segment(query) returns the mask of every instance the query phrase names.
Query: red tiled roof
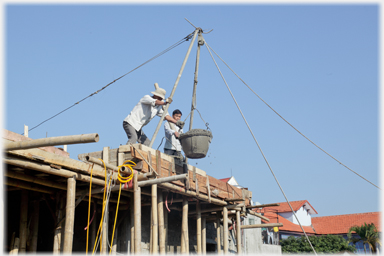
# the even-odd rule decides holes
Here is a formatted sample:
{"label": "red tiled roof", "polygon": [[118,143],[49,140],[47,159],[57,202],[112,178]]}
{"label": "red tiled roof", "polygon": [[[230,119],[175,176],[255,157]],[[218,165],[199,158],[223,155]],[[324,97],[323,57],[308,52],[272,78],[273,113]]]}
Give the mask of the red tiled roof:
{"label": "red tiled roof", "polygon": [[222,181],[226,183],[230,180],[231,176],[230,178],[226,178],[220,179]]}
{"label": "red tiled roof", "polygon": [[[279,206],[264,207],[263,209],[262,209],[257,212],[264,212],[268,211],[279,212],[279,213],[284,212],[291,212],[291,208],[289,206],[287,202],[280,202],[282,203],[277,203],[281,205]],[[313,209],[316,214],[317,214],[317,212],[307,200],[301,200],[299,201],[290,201],[290,205],[291,205],[294,211],[296,211],[298,210],[306,203]]]}
{"label": "red tiled roof", "polygon": [[355,225],[360,226],[364,224],[364,222],[368,224],[374,223],[379,232],[381,231],[380,222],[380,212],[367,212],[369,213],[348,214],[344,215],[340,215],[319,217],[312,217],[312,224],[317,234],[344,234],[348,233],[350,227],[355,226]]}
{"label": "red tiled roof", "polygon": [[[262,222],[267,223],[281,223],[284,225],[281,227],[279,227],[279,230],[282,231],[287,231],[294,232],[303,233],[302,229],[301,229],[300,225],[292,223],[292,222],[281,216],[276,213],[270,212],[266,212],[265,214],[264,212],[264,217],[267,217],[270,221],[268,222],[264,220],[262,220]],[[315,233],[311,226],[303,226],[304,231],[307,233],[311,234],[315,234]]]}

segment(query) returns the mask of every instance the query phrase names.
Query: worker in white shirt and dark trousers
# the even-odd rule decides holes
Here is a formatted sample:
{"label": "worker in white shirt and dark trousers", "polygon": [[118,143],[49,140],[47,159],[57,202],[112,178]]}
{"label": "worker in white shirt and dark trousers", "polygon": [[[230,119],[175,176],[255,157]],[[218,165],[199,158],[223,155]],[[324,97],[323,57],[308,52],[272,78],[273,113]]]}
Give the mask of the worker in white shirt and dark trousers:
{"label": "worker in white shirt and dark trousers", "polygon": [[[153,96],[146,95],[142,97],[127,117],[123,120],[123,127],[128,137],[128,141],[127,144],[134,144],[138,142],[149,147],[150,141],[147,137],[142,130],[142,127],[148,124],[152,120],[155,115],[161,117],[163,113],[163,105],[172,103],[172,99],[169,98],[164,101],[166,92],[165,90],[159,87],[157,83],[155,83],[156,90],[152,92]],[[185,123],[181,121],[178,121],[173,118],[167,113],[165,117],[167,121],[175,124],[182,127]]]}
{"label": "worker in white shirt and dark trousers", "polygon": [[[166,141],[164,147],[164,153],[169,155],[176,156],[182,159],[183,159],[183,157],[181,151],[181,146],[180,142],[178,138],[181,132],[182,134],[183,132],[182,128],[179,127],[170,123],[171,122],[165,122],[164,126]],[[179,109],[175,109],[172,114],[172,118],[178,121],[181,119],[182,113]]]}

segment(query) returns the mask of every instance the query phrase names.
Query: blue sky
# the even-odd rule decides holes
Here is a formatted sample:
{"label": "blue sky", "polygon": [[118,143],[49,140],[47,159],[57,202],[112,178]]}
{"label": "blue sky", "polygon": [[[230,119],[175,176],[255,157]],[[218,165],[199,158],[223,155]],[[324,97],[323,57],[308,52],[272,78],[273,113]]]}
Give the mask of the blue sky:
{"label": "blue sky", "polygon": [[[194,31],[185,18],[208,33],[203,36],[213,50],[266,102],[307,137],[350,168],[379,186],[379,57],[379,4],[373,4],[240,4],[208,4],[204,5],[146,4],[12,4],[8,3],[4,8],[4,49],[5,55],[4,128],[22,134],[24,124],[31,128],[84,98],[146,61]],[[215,56],[219,66],[265,155],[289,200],[308,200],[320,216],[380,211],[379,190],[339,164],[310,143],[283,121],[261,101]],[[234,103],[206,48],[202,46],[197,93],[197,108],[212,131],[213,137],[207,158],[189,161],[215,178],[225,178],[233,175],[240,184],[253,192],[253,200],[262,203],[281,202],[285,200]],[[188,41],[114,83],[103,91],[29,132],[31,139],[98,132],[100,139],[97,143],[67,146],[71,157],[77,159],[77,154],[99,151],[104,147],[116,148],[127,141],[122,122],[143,95],[151,93],[155,81],[170,94],[189,45]],[[170,110],[181,109],[184,121],[190,111],[196,53],[196,41],[176,91]],[[151,138],[159,120],[156,116],[143,130]],[[196,111],[193,128],[206,128]],[[165,133],[162,127],[152,147],[158,148]],[[188,117],[185,131],[190,126]]]}

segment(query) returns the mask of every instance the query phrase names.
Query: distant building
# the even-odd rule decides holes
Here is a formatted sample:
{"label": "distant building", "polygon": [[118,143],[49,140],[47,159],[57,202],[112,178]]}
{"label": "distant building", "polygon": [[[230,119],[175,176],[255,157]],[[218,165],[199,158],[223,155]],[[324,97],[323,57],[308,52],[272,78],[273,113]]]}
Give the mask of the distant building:
{"label": "distant building", "polygon": [[[298,223],[287,202],[278,203],[280,206],[274,206],[261,208],[254,208],[255,211],[261,214],[269,219],[271,223],[282,223],[284,226],[275,229],[271,228],[265,229],[263,231],[266,237],[274,237],[279,240],[288,238],[290,236],[300,237],[304,235],[299,223],[301,224],[305,232],[308,236],[315,235],[325,235],[330,234],[343,236],[347,240],[347,235],[350,227],[355,226],[360,226],[366,223],[368,224],[373,223],[377,228],[379,232],[381,232],[380,219],[380,212],[373,212],[352,214],[318,217],[313,217],[314,214],[319,214],[307,200],[301,200],[299,201],[291,201],[290,203],[299,221]],[[357,253],[364,253],[363,242],[356,243]],[[263,243],[274,244],[277,242],[270,239],[264,239]],[[269,222],[262,220],[264,224]],[[357,234],[353,234],[353,236],[357,236]]]}

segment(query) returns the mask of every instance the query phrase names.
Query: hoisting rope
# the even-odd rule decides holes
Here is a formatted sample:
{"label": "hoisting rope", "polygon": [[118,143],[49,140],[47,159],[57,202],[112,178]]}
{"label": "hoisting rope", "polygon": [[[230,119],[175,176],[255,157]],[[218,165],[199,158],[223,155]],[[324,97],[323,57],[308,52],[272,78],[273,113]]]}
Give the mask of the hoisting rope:
{"label": "hoisting rope", "polygon": [[307,137],[296,128],[289,122],[284,118],[274,109],[265,101],[255,92],[251,89],[249,85],[235,73],[223,59],[211,48],[210,48],[223,63],[240,79],[256,96],[276,114],[297,132],[315,146],[334,160],[344,167],[369,183],[377,188],[381,190],[382,189],[358,173],[354,171],[350,168],[334,157],[319,146]]}
{"label": "hoisting rope", "polygon": [[[162,55],[178,46],[184,42],[189,40],[193,36],[192,32],[185,37],[166,49],[156,55],[138,66],[135,68],[116,79],[106,85],[100,89],[91,94],[77,102],[72,105],[40,123],[37,125],[28,130],[29,131],[30,131],[38,127],[44,123],[50,120],[68,110],[90,97],[100,92],[112,84],[134,71],[153,60],[161,56]],[[24,135],[24,133],[21,134]]]}
{"label": "hoisting rope", "polygon": [[252,131],[248,123],[239,106],[226,81],[217,64],[210,50],[210,48],[206,41],[205,40],[205,45],[206,45],[210,55],[216,66],[223,80],[235,103],[247,126],[263,157],[267,165],[275,179],[290,208],[295,217],[299,224],[303,232],[313,251],[316,256],[317,254],[310,241],[306,233],[301,224],[294,211],[280,184],[277,179],[277,178],[272,169],[261,148]]}
{"label": "hoisting rope", "polygon": [[[113,243],[114,233],[116,225],[117,216],[121,193],[121,184],[126,183],[132,180],[134,173],[132,167],[137,164],[127,159],[122,165],[118,166],[118,180],[120,181],[120,185],[118,199],[116,212],[113,230],[111,244]],[[108,205],[111,192],[111,187],[112,189],[111,183],[113,179],[112,175],[107,175],[107,172],[105,163],[102,159],[98,159],[103,162],[105,173],[105,182],[103,198],[103,208],[102,215],[98,231],[96,237],[97,238],[94,245],[93,254],[98,246],[100,240],[99,237],[99,231],[101,235],[102,229],[102,225],[105,211]],[[93,169],[93,164],[90,177],[89,199],[88,214],[87,231],[86,254],[88,254],[89,227],[90,208],[91,200],[92,177]],[[128,168],[131,170],[131,174],[127,177],[121,177],[120,170],[123,166]],[[100,246],[100,250],[102,250],[102,243]],[[109,180],[108,187],[107,186],[107,180]],[[110,245],[110,255],[112,248]],[[128,162],[133,164],[125,164]],[[107,196],[105,195],[107,190]]]}

